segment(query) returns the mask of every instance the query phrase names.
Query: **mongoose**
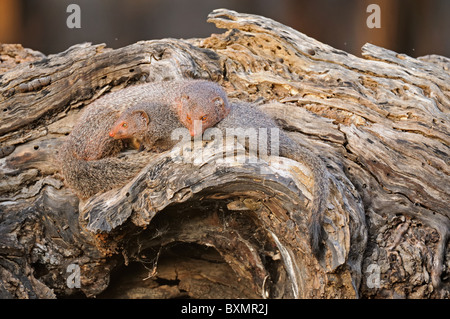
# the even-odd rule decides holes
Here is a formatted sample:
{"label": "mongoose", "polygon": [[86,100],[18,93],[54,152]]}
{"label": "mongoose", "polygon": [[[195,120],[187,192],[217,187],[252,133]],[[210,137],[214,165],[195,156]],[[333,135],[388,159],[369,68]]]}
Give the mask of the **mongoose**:
{"label": "mongoose", "polygon": [[[77,195],[81,199],[86,199],[97,193],[102,192],[121,185],[121,180],[125,180],[138,172],[122,160],[114,157],[123,149],[123,141],[115,140],[108,136],[109,128],[117,118],[121,108],[126,107],[128,97],[132,98],[140,93],[135,87],[131,87],[126,89],[108,94],[87,106],[78,120],[72,131],[66,139],[59,151],[57,158],[66,183]],[[117,174],[111,172],[117,170]]]}
{"label": "mongoose", "polygon": [[[202,134],[205,129],[212,127],[227,116],[230,110],[227,95],[223,88],[219,85],[210,81],[198,81],[184,87],[181,96],[176,100],[177,114],[182,124],[187,128],[192,136]],[[195,110],[200,113],[193,113],[189,110],[194,109],[191,105],[200,105],[204,106],[204,109],[196,108]],[[199,120],[201,122],[202,131],[195,131],[201,128],[194,125],[194,120]]]}
{"label": "mongoose", "polygon": [[[127,158],[118,158],[117,156],[124,146],[124,139],[112,138],[109,134],[112,127],[122,112],[140,103],[153,102],[166,105],[168,110],[175,109],[174,101],[179,101],[183,91],[183,87],[187,85],[195,85],[203,80],[184,79],[182,80],[157,82],[132,86],[106,95],[88,105],[60,149],[57,158],[67,185],[82,199],[88,198],[97,193],[106,191],[110,189],[122,186],[145,165],[145,155],[132,155]],[[155,150],[162,145],[155,145]],[[163,118],[164,110],[162,110],[161,118]],[[146,140],[148,145],[151,140]],[[160,128],[164,127],[161,122]],[[148,131],[148,136],[152,133]]]}
{"label": "mongoose", "polygon": [[[220,94],[220,99],[224,99],[225,102],[221,104],[223,111],[217,110],[217,104],[213,103],[206,103],[201,92],[193,92],[189,97],[182,100],[183,104],[178,106],[180,120],[194,135],[203,133],[209,126],[205,125],[204,118],[209,117],[209,123],[217,123],[215,127],[221,130],[225,139],[227,129],[238,128],[254,128],[258,133],[260,129],[267,129],[267,154],[270,155],[271,151],[271,144],[278,141],[274,140],[272,142],[271,129],[278,127],[274,120],[267,115],[257,109],[254,105],[243,103],[234,103],[230,105]],[[324,214],[326,207],[326,202],[329,192],[329,181],[325,164],[319,158],[309,151],[303,148],[286,135],[281,129],[279,129],[278,150],[280,156],[286,157],[305,164],[312,170],[314,180],[313,199],[311,215],[309,222],[310,244],[314,255],[319,259],[321,255],[321,248],[323,244],[324,231],[322,226]],[[202,121],[202,125],[200,130],[196,131],[194,127],[194,121]],[[215,116],[222,112],[228,115],[222,119]],[[255,145],[248,145],[247,143],[246,148],[257,149]],[[210,100],[214,96],[208,96]],[[252,143],[251,139],[248,143]]]}
{"label": "mongoose", "polygon": [[193,137],[196,133],[194,127],[187,126],[191,121],[190,117],[183,117],[185,123],[180,122],[179,114],[183,113],[181,107],[189,102],[190,97],[195,96],[196,103],[209,104],[213,106],[210,111],[211,114],[205,114],[201,119],[203,127],[212,127],[229,113],[227,96],[222,87],[214,82],[203,80],[193,80],[184,82],[182,86],[178,87],[178,90],[165,97],[172,101],[169,106],[165,103],[139,103],[123,111],[119,117],[112,126],[110,131],[109,136],[115,139],[136,139],[141,142],[144,147],[149,150],[164,151],[174,146],[177,141],[173,141],[171,138],[172,131],[183,126],[190,128],[190,133]]}
{"label": "mongoose", "polygon": [[193,80],[178,80],[174,81],[166,81],[150,83],[133,86],[114,92],[108,94],[88,105],[79,119],[68,138],[67,143],[75,156],[80,159],[88,161],[115,155],[123,148],[123,141],[118,139],[114,139],[109,136],[110,129],[121,113],[125,110],[137,104],[152,101],[173,105],[176,98],[180,96],[182,87]]}
{"label": "mongoose", "polygon": [[148,102],[144,103],[139,103],[129,108],[122,113],[112,126],[110,131],[109,136],[117,140],[128,139],[137,139],[141,146],[141,151],[144,146],[145,149],[160,152],[168,150],[175,145],[177,141],[171,139],[171,134],[173,130],[182,126],[174,109],[161,102]]}

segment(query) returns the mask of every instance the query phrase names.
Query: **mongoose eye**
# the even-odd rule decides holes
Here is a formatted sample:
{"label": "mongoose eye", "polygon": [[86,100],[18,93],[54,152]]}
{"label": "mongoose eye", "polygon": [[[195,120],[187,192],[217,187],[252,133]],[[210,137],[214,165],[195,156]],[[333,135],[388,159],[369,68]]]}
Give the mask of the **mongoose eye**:
{"label": "mongoose eye", "polygon": [[188,115],[186,118],[189,123],[191,122],[191,117]]}
{"label": "mongoose eye", "polygon": [[128,126],[126,122],[122,124],[122,127],[126,128]]}
{"label": "mongoose eye", "polygon": [[207,117],[206,115],[204,117],[203,115],[200,119],[203,121],[206,121]]}

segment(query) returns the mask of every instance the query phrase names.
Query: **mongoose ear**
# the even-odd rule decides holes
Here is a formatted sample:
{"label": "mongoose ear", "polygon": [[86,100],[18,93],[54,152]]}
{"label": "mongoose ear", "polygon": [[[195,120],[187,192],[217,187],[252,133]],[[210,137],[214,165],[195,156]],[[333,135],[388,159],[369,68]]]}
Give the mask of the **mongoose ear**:
{"label": "mongoose ear", "polygon": [[135,112],[136,114],[144,120],[147,125],[150,121],[148,114],[144,111],[143,110],[139,110]]}
{"label": "mongoose ear", "polygon": [[224,117],[229,114],[229,109],[225,103],[225,102],[221,97],[217,97],[213,99],[214,106],[216,107],[220,114]]}
{"label": "mongoose ear", "polygon": [[181,114],[181,112],[183,109],[183,103],[189,100],[189,96],[185,94],[184,94],[181,96],[176,98],[175,101],[176,107],[179,114]]}
{"label": "mongoose ear", "polygon": [[223,99],[219,97],[217,97],[213,99],[214,106],[219,109],[223,109],[224,103]]}

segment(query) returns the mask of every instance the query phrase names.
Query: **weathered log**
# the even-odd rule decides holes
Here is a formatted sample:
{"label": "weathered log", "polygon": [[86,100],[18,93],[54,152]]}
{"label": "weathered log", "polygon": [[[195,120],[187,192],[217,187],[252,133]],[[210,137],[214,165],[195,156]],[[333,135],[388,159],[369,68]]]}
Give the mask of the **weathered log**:
{"label": "weathered log", "polygon": [[[144,41],[116,50],[108,49],[103,45],[79,44],[61,53],[42,58],[39,54],[16,47],[18,59],[23,61],[0,75],[0,156],[0,296],[14,298],[63,297],[81,292],[87,296],[141,298],[201,297],[294,298],[345,298],[364,297],[449,298],[449,144],[450,60],[444,57],[429,56],[416,59],[368,44],[363,47],[363,58],[359,58],[321,43],[268,18],[220,9],[212,12],[207,20],[228,31],[205,39]],[[206,142],[200,145],[182,144],[175,150],[149,156],[149,164],[123,188],[109,191],[81,203],[65,185],[56,164],[57,148],[72,128],[84,106],[108,92],[148,81],[158,81],[183,77],[204,78],[218,81],[232,98],[255,102],[259,108],[272,115],[294,140],[318,154],[327,165],[330,175],[330,193],[325,221],[327,237],[324,258],[318,262],[309,251],[307,224],[312,186],[311,172],[305,165],[283,158],[255,162],[241,149],[236,155],[232,149],[221,150]],[[69,264],[80,266],[81,286],[78,290],[67,284]],[[132,280],[127,269],[139,270]]]}

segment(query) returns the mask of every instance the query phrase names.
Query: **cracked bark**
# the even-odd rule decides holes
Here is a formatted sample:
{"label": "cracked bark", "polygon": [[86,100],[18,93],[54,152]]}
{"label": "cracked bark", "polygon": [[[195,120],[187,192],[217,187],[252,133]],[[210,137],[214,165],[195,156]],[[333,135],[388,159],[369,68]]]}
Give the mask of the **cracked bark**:
{"label": "cracked bark", "polygon": [[[1,117],[0,126],[0,296],[16,298],[44,298],[77,295],[123,298],[171,298],[175,297],[316,298],[449,298],[449,134],[450,62],[447,58],[433,55],[416,59],[368,44],[362,48],[362,59],[340,51],[270,19],[223,10],[214,10],[207,19],[226,32],[203,39],[143,41],[117,50],[108,49],[103,45],[79,44],[57,55],[48,56],[17,46],[3,45],[0,84]],[[324,226],[328,235],[324,260],[319,262],[311,256],[306,234],[306,222],[312,187],[308,167],[285,159],[277,166],[270,163],[228,165],[218,162],[219,155],[208,145],[202,146],[203,158],[195,165],[183,163],[166,153],[150,156],[148,166],[122,189],[107,192],[82,203],[66,188],[53,160],[58,146],[72,128],[84,106],[110,91],[147,81],[157,81],[183,77],[205,78],[218,81],[232,98],[255,102],[259,108],[272,115],[292,138],[316,152],[326,163],[331,174],[331,189]],[[67,268],[71,264],[79,264],[81,272],[81,289],[67,287]]]}

